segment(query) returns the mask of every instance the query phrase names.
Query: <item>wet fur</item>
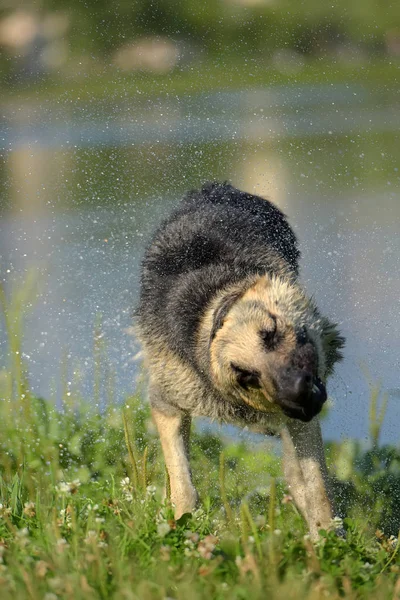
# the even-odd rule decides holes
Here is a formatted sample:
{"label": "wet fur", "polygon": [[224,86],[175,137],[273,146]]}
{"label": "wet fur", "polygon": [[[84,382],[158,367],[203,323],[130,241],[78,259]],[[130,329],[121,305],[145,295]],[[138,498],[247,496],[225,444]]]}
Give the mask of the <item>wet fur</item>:
{"label": "wet fur", "polygon": [[[264,350],[255,330],[274,327],[278,318],[282,337],[278,351],[273,354],[273,368],[282,369],[293,359],[298,327],[304,326],[318,355],[318,376],[324,380],[331,374],[335,362],[340,359],[343,341],[334,324],[320,315],[317,308],[298,283],[298,265],[299,253],[295,236],[282,212],[268,201],[238,190],[227,184],[212,183],[187,195],[178,207],[156,232],[143,260],[140,301],[138,311],[139,336],[142,342],[149,379],[149,395],[154,417],[158,427],[172,485],[172,495],[177,508],[177,516],[192,508],[197,495],[191,483],[188,463],[188,441],[191,415],[205,416],[222,421],[262,426],[268,431],[286,428],[283,436],[288,456],[294,454],[297,467],[285,469],[298,489],[314,479],[313,497],[320,506],[315,509],[307,508],[303,500],[305,492],[297,493],[297,501],[315,537],[318,525],[325,525],[331,510],[325,491],[326,471],[320,441],[317,450],[307,449],[307,439],[320,440],[319,425],[306,426],[286,417],[274,402],[273,378],[269,381],[266,373],[263,394],[244,394],[235,388],[227,366],[233,361],[251,362],[255,370],[263,367]],[[303,354],[295,360],[308,361],[305,348]]]}

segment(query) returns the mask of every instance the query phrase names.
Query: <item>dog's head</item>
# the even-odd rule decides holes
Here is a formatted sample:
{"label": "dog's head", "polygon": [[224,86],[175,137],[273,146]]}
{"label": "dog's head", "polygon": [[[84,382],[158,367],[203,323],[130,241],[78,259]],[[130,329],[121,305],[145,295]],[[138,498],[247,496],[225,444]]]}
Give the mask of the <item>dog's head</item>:
{"label": "dog's head", "polygon": [[341,358],[340,349],[345,343],[335,326],[319,314],[315,305],[295,282],[291,283],[274,277],[262,276],[244,294],[226,293],[213,310],[213,323],[210,338],[210,361],[213,383],[223,396],[236,398],[261,411],[282,411],[288,417],[309,421],[319,413],[327,397],[325,382],[335,362]]}

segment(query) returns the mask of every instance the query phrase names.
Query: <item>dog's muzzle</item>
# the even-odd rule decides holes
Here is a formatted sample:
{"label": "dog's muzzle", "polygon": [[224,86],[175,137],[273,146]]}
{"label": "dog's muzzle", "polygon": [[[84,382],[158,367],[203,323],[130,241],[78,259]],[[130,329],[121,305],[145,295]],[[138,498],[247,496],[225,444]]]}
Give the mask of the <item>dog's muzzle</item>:
{"label": "dog's muzzle", "polygon": [[291,418],[298,419],[305,422],[309,421],[321,411],[323,405],[327,399],[327,394],[325,386],[319,378],[306,371],[297,371],[285,377],[285,381],[281,386],[278,394],[277,403],[281,408],[285,415]]}

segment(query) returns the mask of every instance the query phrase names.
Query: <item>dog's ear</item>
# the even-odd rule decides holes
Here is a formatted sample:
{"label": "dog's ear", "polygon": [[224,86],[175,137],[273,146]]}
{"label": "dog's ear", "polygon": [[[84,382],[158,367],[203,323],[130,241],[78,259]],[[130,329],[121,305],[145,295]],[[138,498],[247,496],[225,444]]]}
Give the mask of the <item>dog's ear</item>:
{"label": "dog's ear", "polygon": [[335,363],[343,359],[343,355],[341,350],[345,345],[345,338],[341,336],[336,323],[331,322],[326,317],[322,317],[322,343],[326,359],[326,377],[332,374]]}
{"label": "dog's ear", "polygon": [[213,319],[213,323],[210,335],[210,344],[213,340],[217,332],[222,326],[225,318],[235,302],[241,297],[242,293],[240,290],[240,292],[236,291],[237,292],[232,292],[223,297],[220,303],[217,307],[214,312]]}

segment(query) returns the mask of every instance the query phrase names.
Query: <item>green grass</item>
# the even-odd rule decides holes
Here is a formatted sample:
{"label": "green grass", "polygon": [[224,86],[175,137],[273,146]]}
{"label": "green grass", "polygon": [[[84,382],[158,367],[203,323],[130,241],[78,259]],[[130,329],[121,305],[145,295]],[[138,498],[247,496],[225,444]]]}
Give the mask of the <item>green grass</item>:
{"label": "green grass", "polygon": [[349,83],[367,84],[371,87],[382,90],[397,89],[399,78],[400,61],[385,59],[362,63],[345,63],[324,59],[307,61],[299,71],[287,72],[275,68],[267,59],[262,57],[245,60],[236,57],[222,56],[181,68],[165,74],[141,73],[125,73],[108,67],[100,70],[93,69],[88,73],[80,73],[80,68],[71,66],[72,76],[49,77],[35,84],[23,81],[3,90],[2,99],[3,104],[20,100],[43,100],[57,102],[84,102],[96,100],[118,101],[149,96],[190,95],[194,93],[255,88],[282,85]]}
{"label": "green grass", "polygon": [[238,438],[235,442],[214,431],[193,432],[193,475],[202,500],[199,510],[176,523],[168,500],[163,500],[165,472],[158,440],[146,405],[137,395],[127,399],[123,407],[110,404],[103,413],[84,403],[74,387],[66,388],[61,408],[31,394],[19,354],[22,317],[17,318],[27,289],[19,294],[20,306],[2,294],[0,300],[7,316],[5,323],[13,352],[9,365],[0,374],[0,599],[36,600],[116,598],[142,600],[230,599],[367,598],[391,599],[400,597],[400,556],[397,537],[400,524],[400,451],[394,447],[379,446],[379,432],[382,423],[378,389],[373,387],[371,409],[371,445],[365,449],[356,441],[327,444],[327,453],[339,507],[345,517],[346,539],[337,536],[334,531],[322,531],[320,541],[312,545],[303,522],[286,489],[282,476],[279,454],[267,439]]}

